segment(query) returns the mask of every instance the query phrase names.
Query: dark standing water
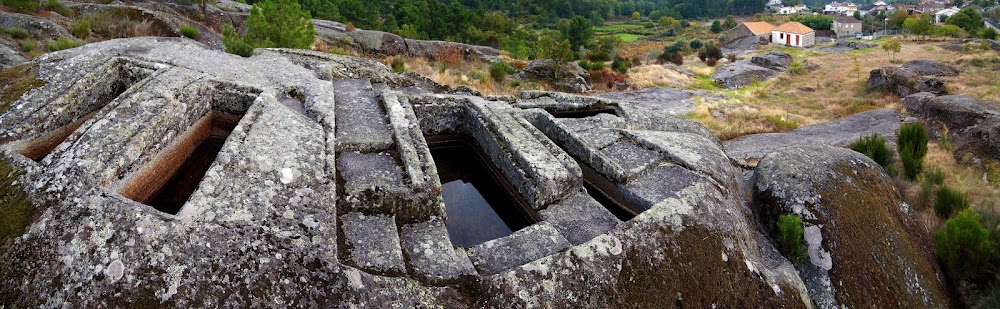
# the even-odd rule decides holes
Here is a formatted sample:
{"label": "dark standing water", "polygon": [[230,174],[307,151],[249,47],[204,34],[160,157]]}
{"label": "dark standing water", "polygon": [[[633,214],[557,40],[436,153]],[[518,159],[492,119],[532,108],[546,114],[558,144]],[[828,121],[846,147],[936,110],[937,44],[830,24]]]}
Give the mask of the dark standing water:
{"label": "dark standing water", "polygon": [[513,232],[533,224],[534,220],[523,205],[517,202],[514,192],[509,191],[507,186],[502,185],[503,180],[493,172],[484,158],[468,145],[460,142],[443,142],[430,147],[442,184],[442,196],[446,205],[447,221],[446,226],[452,242],[455,246],[470,247],[494,239],[509,235]]}
{"label": "dark standing water", "polygon": [[601,114],[608,114],[617,116],[621,116],[619,112],[616,108],[612,107],[602,107],[598,108],[585,109],[567,110],[558,110],[560,111],[552,110],[548,111],[553,117],[558,118],[582,118],[594,116]]}

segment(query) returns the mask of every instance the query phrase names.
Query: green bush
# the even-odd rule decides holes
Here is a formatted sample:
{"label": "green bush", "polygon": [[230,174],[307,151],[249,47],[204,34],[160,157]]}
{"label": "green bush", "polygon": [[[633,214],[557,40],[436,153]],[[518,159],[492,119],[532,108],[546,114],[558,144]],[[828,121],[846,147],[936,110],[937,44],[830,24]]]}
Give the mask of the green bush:
{"label": "green bush", "polygon": [[629,69],[631,64],[630,61],[620,57],[615,57],[613,62],[611,66],[613,70],[619,73],[624,73],[628,72]]}
{"label": "green bush", "polygon": [[970,207],[958,213],[954,218],[948,220],[946,224],[935,233],[933,240],[935,251],[949,276],[954,280],[958,281],[980,279],[980,277],[987,274],[986,268],[989,266],[992,250],[989,231],[981,224],[979,215],[974,212]]}
{"label": "green bush", "polygon": [[402,73],[406,71],[405,63],[405,59],[401,56],[397,56],[392,60],[391,65],[392,70],[397,73]]}
{"label": "green bush", "polygon": [[931,168],[924,172],[923,176],[925,180],[935,185],[941,185],[944,180],[944,173],[940,169],[936,168]]}
{"label": "green bush", "polygon": [[861,137],[849,147],[853,150],[866,155],[885,169],[892,163],[893,156],[890,150],[886,145],[886,140],[875,132],[870,135]]}
{"label": "green bush", "polygon": [[247,57],[252,54],[252,48],[271,48],[278,47],[308,49],[315,40],[315,29],[308,12],[303,10],[297,1],[289,0],[268,0],[255,3],[247,20],[246,29],[243,35],[238,35],[235,30],[227,26],[223,31],[223,42],[228,52]]}
{"label": "green bush", "polygon": [[699,39],[693,39],[689,44],[689,45],[691,49],[696,50],[700,49],[703,45],[702,41]]}
{"label": "green bush", "polygon": [[491,64],[489,70],[490,76],[492,80],[498,83],[501,83],[505,80],[506,76],[515,72],[515,69],[510,65],[503,61],[498,61]]}
{"label": "green bush", "polygon": [[235,33],[235,30],[229,25],[225,25],[222,32],[223,42],[226,52],[238,55],[244,57],[250,57],[253,53],[254,47],[247,43],[242,37]]}
{"label": "green bush", "polygon": [[200,34],[198,29],[189,25],[184,25],[179,27],[179,32],[185,37],[196,40],[199,36]]}
{"label": "green bush", "polygon": [[23,41],[19,41],[20,48],[25,52],[29,52],[33,50],[37,47],[37,41],[33,40],[21,40]]}
{"label": "green bush", "polygon": [[91,19],[87,18],[83,18],[74,22],[71,26],[70,32],[76,37],[82,39],[86,39],[90,37],[91,31]]}
{"label": "green bush", "polygon": [[37,11],[38,7],[38,2],[35,0],[0,0],[0,4],[4,6],[8,7],[15,11],[24,13],[25,12],[33,12]]}
{"label": "green bush", "polygon": [[789,214],[779,216],[778,224],[778,238],[782,253],[791,259],[798,261],[804,260],[806,254],[803,237],[804,233],[804,228],[802,224],[801,219],[798,215]]}
{"label": "green bush", "polygon": [[21,28],[7,28],[6,31],[8,35],[15,39],[25,39],[29,37],[30,37],[30,33],[26,30]]}
{"label": "green bush", "polygon": [[965,196],[961,192],[952,189],[946,186],[942,186],[938,188],[934,205],[935,211],[940,218],[948,218],[957,211],[968,208],[969,203]]}
{"label": "green bush", "polygon": [[898,151],[904,168],[905,176],[911,180],[915,179],[922,169],[922,161],[928,150],[927,146],[928,140],[927,134],[922,123],[910,123],[902,126],[897,137],[897,141]]}
{"label": "green bush", "polygon": [[61,37],[56,40],[48,40],[46,43],[47,48],[52,52],[62,50],[69,49],[81,46],[85,44],[85,42],[81,40],[65,37]]}

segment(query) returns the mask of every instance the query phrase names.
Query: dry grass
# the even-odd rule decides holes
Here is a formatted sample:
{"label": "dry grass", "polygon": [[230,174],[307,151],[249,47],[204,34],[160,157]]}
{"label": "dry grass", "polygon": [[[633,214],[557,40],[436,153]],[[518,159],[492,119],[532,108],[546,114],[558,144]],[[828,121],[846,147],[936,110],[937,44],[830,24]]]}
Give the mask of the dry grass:
{"label": "dry grass", "polygon": [[[492,80],[489,76],[489,64],[478,61],[462,61],[451,65],[422,58],[406,58],[406,71],[415,73],[428,78],[440,84],[456,87],[461,86],[467,86],[486,94],[507,94],[516,95],[523,89],[540,89],[547,90],[547,86],[538,83],[525,81],[517,81],[511,78],[499,83]],[[381,62],[388,64],[392,61],[392,57],[386,57]]]}
{"label": "dry grass", "polygon": [[[788,52],[798,61],[806,61],[817,66],[798,75],[785,73],[774,79],[743,89],[725,92],[734,99],[729,104],[746,106],[766,116],[783,114],[801,126],[831,121],[856,113],[882,108],[901,109],[901,99],[891,94],[865,92],[865,82],[871,70],[883,66],[896,65],[889,62],[889,57],[878,47],[866,50],[841,53],[819,53],[807,50],[778,47],[772,45],[759,50],[758,54],[778,50]],[[948,50],[942,47],[950,42],[920,42],[904,41],[902,51],[895,56],[901,62],[918,59],[928,59],[960,64],[963,70],[959,77],[945,78],[950,92],[979,97],[994,95],[1000,91],[1000,86],[991,67],[975,67],[967,64],[973,59],[994,57],[998,53],[977,50],[973,55]],[[727,123],[735,121],[731,117],[721,120],[696,111],[691,118],[710,128],[723,139],[761,132],[773,132],[778,127],[770,125],[759,116],[736,117],[748,122]],[[696,60],[682,66],[705,78],[715,71]]]}
{"label": "dry grass", "polygon": [[668,65],[651,64],[634,67],[629,70],[629,82],[634,87],[640,88],[667,87],[683,88],[691,86],[695,82],[695,78],[689,76],[672,69]]}

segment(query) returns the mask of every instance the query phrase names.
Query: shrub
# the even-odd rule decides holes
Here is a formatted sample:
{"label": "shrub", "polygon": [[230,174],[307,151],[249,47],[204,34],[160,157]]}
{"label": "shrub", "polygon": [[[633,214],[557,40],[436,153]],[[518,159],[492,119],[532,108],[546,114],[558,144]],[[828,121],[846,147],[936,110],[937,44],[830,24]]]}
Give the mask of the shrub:
{"label": "shrub", "polygon": [[198,29],[192,26],[188,25],[183,25],[178,28],[181,35],[188,38],[196,40],[199,36],[200,34]]}
{"label": "shrub", "polygon": [[717,63],[718,60],[715,58],[708,58],[705,63],[710,67],[714,67]]}
{"label": "shrub", "polygon": [[71,26],[70,32],[76,37],[82,39],[86,39],[90,37],[91,31],[91,18],[82,18],[82,19],[75,21]]}
{"label": "shrub", "polygon": [[456,44],[446,44],[437,50],[435,56],[435,60],[436,60],[447,65],[453,65],[461,63],[464,59],[463,53],[461,48]]}
{"label": "shrub", "polygon": [[703,62],[706,62],[707,58],[707,52],[706,52],[703,50],[697,53],[698,58]]}
{"label": "shrub", "polygon": [[30,34],[27,30],[20,28],[8,28],[6,31],[8,35],[15,39],[24,39],[29,38]]}
{"label": "shrub", "polygon": [[46,44],[49,51],[57,51],[62,50],[69,49],[81,46],[85,44],[85,42],[81,40],[65,37],[61,37],[56,40],[47,40]]}
{"label": "shrub", "polygon": [[245,41],[242,37],[235,33],[235,30],[229,25],[225,25],[222,32],[223,42],[226,52],[238,55],[244,57],[250,57],[253,53],[254,47]]}
{"label": "shrub", "polygon": [[20,48],[25,52],[29,52],[33,50],[37,47],[37,41],[33,40],[21,40],[23,41],[19,41]]}
{"label": "shrub", "polygon": [[866,155],[878,164],[884,168],[888,167],[892,162],[893,157],[891,151],[886,145],[885,139],[876,133],[872,133],[871,135],[861,137],[859,140],[851,144],[850,148],[853,150]]}
{"label": "shrub", "polygon": [[928,139],[926,131],[922,123],[910,123],[902,126],[897,137],[897,141],[898,151],[904,168],[905,176],[912,181],[922,171],[922,161],[927,152],[927,147]]}
{"label": "shrub", "polygon": [[502,83],[505,79],[507,75],[515,72],[514,68],[505,62],[503,61],[498,61],[491,64],[489,70],[490,76],[494,81],[498,83]]}
{"label": "shrub", "polygon": [[783,254],[793,260],[798,261],[803,261],[806,255],[805,248],[803,242],[804,228],[802,224],[801,219],[798,215],[793,214],[779,215],[778,226],[778,240]]}
{"label": "shrub", "polygon": [[38,2],[35,0],[2,0],[0,3],[1,4],[10,8],[15,11],[20,12],[32,12],[37,11],[38,7]]}
{"label": "shrub", "polygon": [[981,224],[979,215],[974,212],[970,207],[958,213],[954,218],[948,220],[946,224],[935,233],[933,240],[935,251],[947,272],[952,279],[959,281],[975,279],[986,274],[985,268],[988,266],[992,250],[989,231]]}
{"label": "shrub", "polygon": [[252,48],[262,48],[281,47],[306,49],[310,47],[315,39],[315,29],[308,12],[302,9],[297,1],[289,0],[268,0],[255,3],[247,20],[246,29],[242,36],[238,35],[228,24],[223,30],[223,42],[228,52],[247,57],[252,53]]}
{"label": "shrub", "polygon": [[940,218],[948,218],[957,211],[968,208],[969,203],[965,196],[961,192],[952,189],[946,186],[942,186],[938,188],[934,205],[935,211]]}
{"label": "shrub", "polygon": [[401,56],[398,56],[392,59],[391,66],[392,70],[397,73],[402,73],[406,71],[405,63],[405,59]]}
{"label": "shrub", "polygon": [[924,179],[930,183],[936,185],[941,185],[944,180],[944,173],[940,169],[936,168],[929,168],[923,175]]}
{"label": "shrub", "polygon": [[356,30],[356,28],[353,23],[354,22],[347,22],[347,24],[345,26],[345,32],[352,32]]}
{"label": "shrub", "polygon": [[723,58],[723,54],[721,50],[717,45],[713,43],[714,44],[706,44],[705,49],[707,58],[713,58],[717,60]]}
{"label": "shrub", "polygon": [[623,58],[619,57],[615,57],[613,62],[612,63],[611,68],[616,72],[621,73],[627,73],[630,67],[630,62],[627,60]]}
{"label": "shrub", "polygon": [[696,50],[700,49],[703,45],[702,41],[699,39],[693,39],[689,44],[689,45],[691,49]]}
{"label": "shrub", "polygon": [[729,61],[731,63],[737,61],[737,57],[736,54],[730,54],[726,55],[726,57]]}
{"label": "shrub", "polygon": [[673,54],[670,60],[670,62],[678,66],[683,65],[683,57],[680,53],[677,53]]}
{"label": "shrub", "polygon": [[710,29],[712,33],[719,33],[722,31],[723,31],[721,24],[718,20],[714,20],[716,21],[713,21],[710,27]]}

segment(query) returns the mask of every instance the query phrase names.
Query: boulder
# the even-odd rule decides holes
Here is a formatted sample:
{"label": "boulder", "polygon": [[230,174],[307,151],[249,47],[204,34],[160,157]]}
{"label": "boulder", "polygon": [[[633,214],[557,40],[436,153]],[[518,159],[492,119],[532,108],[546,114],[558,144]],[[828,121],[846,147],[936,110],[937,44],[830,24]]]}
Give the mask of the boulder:
{"label": "boulder", "polygon": [[865,49],[879,46],[877,44],[864,42],[852,41],[847,40],[843,39],[838,39],[836,42],[836,46],[841,47],[847,47],[853,49]]}
{"label": "boulder", "polygon": [[946,93],[945,82],[933,77],[925,77],[905,68],[895,67],[883,67],[871,71],[870,76],[865,85],[869,91],[883,91],[898,94],[901,98],[914,93],[923,92],[929,92],[938,95]]}
{"label": "boulder", "polygon": [[695,97],[710,97],[714,99],[722,97],[709,91],[669,88],[646,88],[646,89],[616,92],[601,93],[596,96],[600,97],[629,102],[642,106],[651,110],[659,110],[676,115],[682,115],[693,111],[696,105],[694,101]]}
{"label": "boulder", "polygon": [[900,125],[900,118],[898,113],[891,109],[882,109],[873,111],[858,113],[835,121],[807,126],[789,132],[779,133],[766,133],[747,135],[723,142],[727,153],[734,161],[745,167],[755,166],[758,161],[767,154],[784,147],[796,145],[824,145],[846,147],[861,137],[875,133],[885,138],[891,147],[895,140],[896,133]]}
{"label": "boulder", "polygon": [[902,65],[902,68],[906,69],[918,75],[926,76],[945,77],[958,75],[960,71],[956,66],[932,60],[913,60],[907,62]]}
{"label": "boulder", "polygon": [[8,46],[4,44],[0,43],[0,69],[15,66],[19,64],[23,63],[28,60],[17,51]]}
{"label": "boulder", "polygon": [[[954,142],[953,156],[957,159],[961,159],[966,153],[985,158],[1000,160],[1000,108],[997,103],[960,95],[934,96],[928,93],[918,93],[904,98],[904,106],[910,113],[925,119],[932,120],[945,126],[949,135]],[[932,125],[927,129],[938,131],[937,127]]]}
{"label": "boulder", "polygon": [[943,277],[930,250],[929,244],[908,205],[901,200],[890,179],[880,166],[862,154],[846,149],[828,146],[791,146],[768,154],[754,170],[752,209],[760,224],[774,240],[778,238],[777,222],[780,215],[793,214],[801,218],[804,231],[805,252],[786,254],[803,257],[797,268],[816,306],[822,308],[849,307],[946,307],[950,305]]}
{"label": "boulder", "polygon": [[725,43],[720,46],[724,54],[729,54],[733,53],[738,54],[747,53],[757,49],[761,43],[761,39],[756,36],[744,36],[746,37],[736,38],[732,39]]}
{"label": "boulder", "polygon": [[514,76],[518,79],[533,79],[545,81],[551,83],[557,90],[576,93],[588,92],[592,89],[588,81],[590,74],[576,63],[568,63],[562,64],[550,59],[544,60],[537,60],[529,62],[527,66],[520,72]]}
{"label": "boulder", "polygon": [[750,61],[752,63],[765,68],[777,71],[786,71],[792,64],[792,57],[788,54],[783,52],[773,51],[763,55],[752,57]]}
{"label": "boulder", "polygon": [[9,29],[14,28],[23,29],[29,32],[32,36],[44,39],[56,39],[62,37],[73,37],[68,31],[52,21],[35,16],[17,13],[4,12],[0,11],[0,28]]}
{"label": "boulder", "polygon": [[713,80],[717,83],[728,89],[736,89],[750,85],[755,81],[764,81],[777,76],[780,72],[756,65],[747,60],[740,60],[731,64],[719,67],[712,76]]}

